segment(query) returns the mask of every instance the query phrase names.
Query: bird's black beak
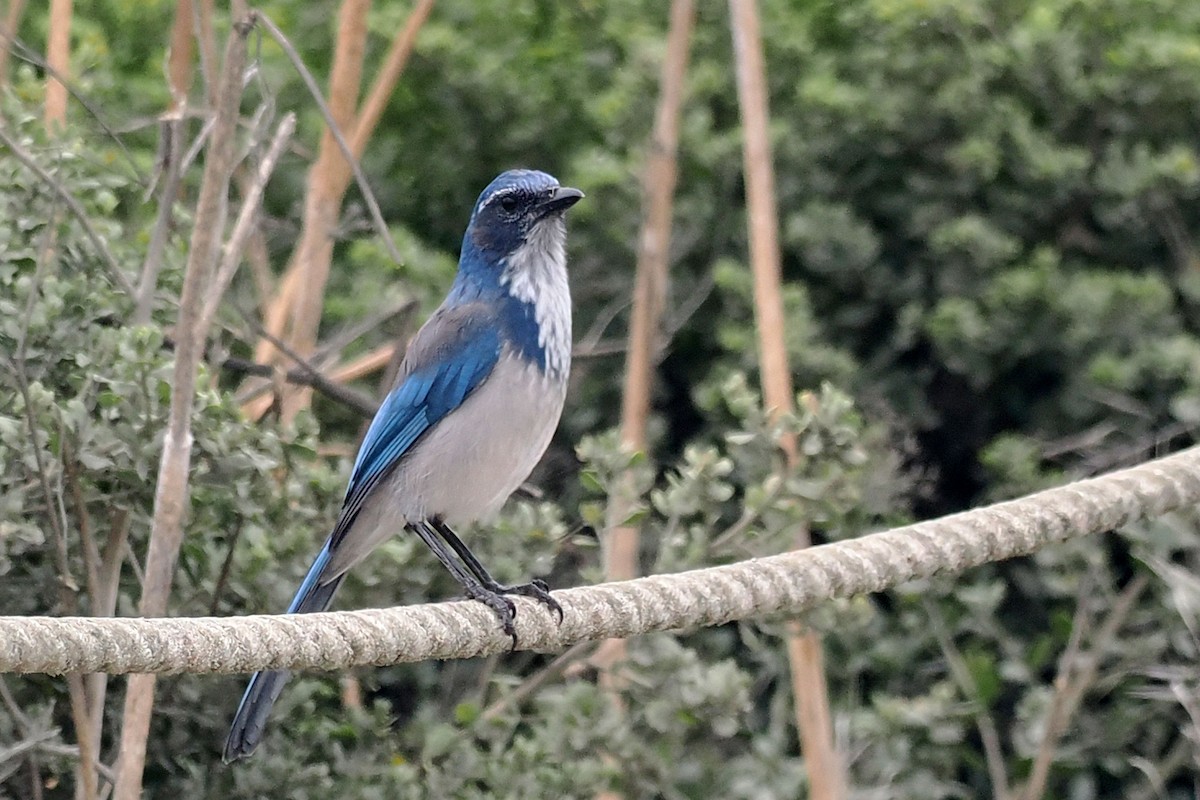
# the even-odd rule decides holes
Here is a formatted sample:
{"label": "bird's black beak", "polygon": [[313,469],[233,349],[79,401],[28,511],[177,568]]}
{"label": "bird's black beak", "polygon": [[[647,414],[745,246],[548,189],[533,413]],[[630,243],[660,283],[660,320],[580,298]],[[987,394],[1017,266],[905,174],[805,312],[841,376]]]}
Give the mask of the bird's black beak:
{"label": "bird's black beak", "polygon": [[583,192],[571,187],[557,187],[548,194],[538,205],[538,216],[543,217],[563,213],[585,196]]}

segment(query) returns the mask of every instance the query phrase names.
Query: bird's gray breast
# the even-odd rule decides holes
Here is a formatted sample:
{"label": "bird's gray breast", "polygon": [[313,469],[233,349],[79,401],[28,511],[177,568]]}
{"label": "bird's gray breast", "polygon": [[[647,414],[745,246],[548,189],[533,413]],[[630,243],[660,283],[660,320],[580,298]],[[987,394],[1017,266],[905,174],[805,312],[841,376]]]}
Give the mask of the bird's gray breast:
{"label": "bird's gray breast", "polygon": [[435,426],[400,463],[392,482],[392,506],[408,521],[439,515],[450,522],[465,522],[492,515],[527,477],[545,451],[561,416],[566,383],[551,379],[533,363],[504,354],[486,380],[459,407]]}
{"label": "bird's gray breast", "polygon": [[529,474],[544,453],[557,426],[563,406],[566,381],[542,371],[537,365],[506,352],[483,383],[466,398],[462,405],[442,419],[421,438],[365,501],[352,533],[335,555],[330,575],[345,571],[383,540],[402,531],[406,523],[439,516],[454,526],[493,515]]}

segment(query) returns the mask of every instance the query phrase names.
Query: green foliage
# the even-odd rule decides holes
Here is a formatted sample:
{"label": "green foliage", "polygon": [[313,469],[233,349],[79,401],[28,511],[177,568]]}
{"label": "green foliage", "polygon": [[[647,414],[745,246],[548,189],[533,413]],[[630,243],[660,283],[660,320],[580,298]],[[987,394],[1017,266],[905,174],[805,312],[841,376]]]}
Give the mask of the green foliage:
{"label": "green foliage", "polygon": [[[597,541],[611,493],[628,490],[646,572],[680,570],[787,550],[802,527],[819,542],[1019,493],[1147,456],[1200,422],[1200,278],[1195,253],[1200,172],[1194,117],[1200,98],[1200,7],[1188,0],[873,0],[812,4],[763,0],[791,364],[802,395],[795,414],[770,423],[757,395],[752,281],[746,266],[738,115],[724,5],[700,7],[683,111],[666,350],[645,454],[616,446],[619,356],[578,358],[563,428],[534,480],[544,495],[511,501],[499,519],[466,534],[501,580],[548,574],[555,586],[601,579]],[[583,656],[527,695],[515,690],[551,663],[539,655],[360,671],[366,708],[346,707],[330,676],[297,675],[280,702],[262,750],[250,763],[221,769],[216,757],[241,679],[185,676],[162,681],[148,759],[147,794],[210,797],[596,797],[798,797],[805,791],[779,619],[634,641],[618,701],[598,689]],[[1184,766],[1194,757],[1199,554],[1193,518],[1167,517],[1116,534],[1045,550],[1033,557],[814,609],[804,621],[824,633],[836,730],[857,798],[990,797],[997,768],[1015,789],[1028,777],[1056,696],[1054,678],[1074,639],[1100,670],[1056,751],[1046,797],[1189,796]],[[405,262],[396,265],[365,231],[360,199],[347,198],[325,310],[326,335],[407,299],[427,313],[449,282],[466,213],[479,188],[503,167],[544,167],[589,193],[572,215],[571,256],[578,342],[619,340],[632,279],[644,158],[664,44],[665,9],[656,4],[444,1],[436,7],[364,161]],[[0,152],[0,598],[5,614],[89,612],[83,530],[100,549],[125,527],[131,547],[116,595],[116,613],[135,614],[170,378],[169,336],[186,248],[190,199],[178,207],[151,324],[139,326],[77,218],[10,153]],[[361,421],[324,400],[292,429],[246,424],[231,393],[240,377],[207,366],[196,403],[191,512],[171,611],[183,614],[275,611],[285,606],[337,510],[348,460],[321,452],[351,452]],[[74,84],[101,118],[72,105],[72,138],[49,141],[34,133],[43,83],[36,67],[21,65],[2,104],[6,127],[75,198],[127,277],[138,275],[157,209],[143,200],[156,159],[156,117],[169,102],[161,73],[173,3],[100,0],[75,15]],[[267,191],[267,253],[277,267],[290,252],[321,117],[279,50],[263,40],[246,102],[298,110],[301,132]],[[36,676],[6,681],[26,720],[0,712],[0,746],[36,737],[47,797],[72,792],[71,717],[62,681]],[[456,594],[457,587],[417,542],[398,536],[352,574],[339,607],[423,602]],[[320,79],[329,72],[337,2],[264,4]],[[213,351],[244,353],[257,290],[248,274],[234,283]],[[367,63],[376,65],[411,4],[381,1],[371,8]],[[1096,640],[1122,593],[1148,577],[1111,641]],[[29,797],[27,771],[14,759],[0,763],[0,792]],[[114,680],[101,751],[112,761],[122,683]],[[46,11],[28,9],[20,36],[44,42]],[[789,470],[776,443],[782,431],[797,436],[802,458]],[[345,352],[365,351],[398,334],[379,329],[358,337]],[[66,531],[66,563],[77,590],[60,582],[57,529]],[[980,731],[985,715],[998,731],[999,753],[986,754]],[[199,168],[191,169],[181,196],[194,199]],[[128,131],[119,148],[99,122]]]}

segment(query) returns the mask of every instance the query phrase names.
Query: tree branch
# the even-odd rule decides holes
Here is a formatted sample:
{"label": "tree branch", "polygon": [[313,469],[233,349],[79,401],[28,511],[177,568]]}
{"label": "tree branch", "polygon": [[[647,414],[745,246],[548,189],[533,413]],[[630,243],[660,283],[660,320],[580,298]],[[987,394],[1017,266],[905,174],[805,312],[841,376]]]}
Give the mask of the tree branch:
{"label": "tree branch", "polygon": [[[785,321],[781,283],[781,259],[778,238],[778,219],[769,131],[766,73],[756,0],[729,0],[731,33],[733,41],[739,105],[743,128],[743,155],[745,175],[750,258],[754,279],[755,314],[759,338],[760,366],[765,402],[769,412],[776,415],[790,413],[794,406],[791,376],[786,346]],[[834,747],[831,715],[823,663],[823,647],[819,636],[796,621],[788,623],[787,646],[796,711],[796,722],[809,778],[813,800],[840,800],[845,796],[844,767]],[[791,468],[799,456],[794,437],[786,436],[779,441]],[[797,547],[806,547],[811,543],[807,529],[796,530]]]}
{"label": "tree branch", "polygon": [[[622,449],[630,453],[644,451],[654,375],[657,367],[662,337],[661,325],[667,285],[680,113],[682,106],[691,35],[695,19],[695,0],[673,0],[654,125],[642,178],[643,218],[639,244],[622,402],[620,437]],[[625,471],[608,501],[604,555],[605,575],[612,580],[630,579],[637,576],[641,531],[626,522],[636,502],[633,472]],[[626,641],[616,639],[606,642],[592,660],[600,670],[601,683],[613,691],[620,683],[611,668],[626,658]]]}
{"label": "tree branch", "polygon": [[1149,584],[1149,577],[1143,572],[1134,577],[1116,599],[1097,632],[1087,655],[1082,654],[1079,616],[1072,630],[1072,639],[1062,657],[1054,683],[1055,690],[1045,725],[1044,734],[1033,763],[1028,781],[1022,794],[1023,800],[1036,800],[1044,796],[1050,768],[1062,737],[1083,697],[1096,681],[1103,656],[1131,611],[1136,600]]}
{"label": "tree branch", "polygon": [[48,76],[46,82],[43,119],[46,129],[53,134],[59,132],[65,127],[68,93],[66,84],[63,77],[69,74],[70,62],[70,29],[73,12],[73,0],[50,0],[47,43],[47,61],[54,69],[54,73]]}
{"label": "tree branch", "polygon": [[[239,0],[234,0],[233,27],[227,43],[214,126],[209,145],[181,295],[169,415],[156,488],[154,512],[139,613],[148,616],[162,616],[166,611],[176,561],[183,538],[183,522],[188,500],[189,470],[192,440],[191,417],[197,372],[207,333],[202,327],[201,304],[216,265],[219,243],[225,227],[228,189],[234,167],[236,130],[247,39],[255,18]],[[134,675],[128,682],[114,800],[139,800],[141,785],[156,679],[151,675]]]}

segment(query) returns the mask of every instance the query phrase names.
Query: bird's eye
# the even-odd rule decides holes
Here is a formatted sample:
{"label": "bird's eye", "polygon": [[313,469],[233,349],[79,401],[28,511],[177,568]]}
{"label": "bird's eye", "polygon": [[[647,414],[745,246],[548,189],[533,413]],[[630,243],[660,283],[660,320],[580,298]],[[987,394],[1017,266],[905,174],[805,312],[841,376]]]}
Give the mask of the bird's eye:
{"label": "bird's eye", "polygon": [[517,198],[513,195],[509,194],[502,197],[499,202],[501,207],[505,212],[510,213],[514,212],[516,210],[518,203]]}

